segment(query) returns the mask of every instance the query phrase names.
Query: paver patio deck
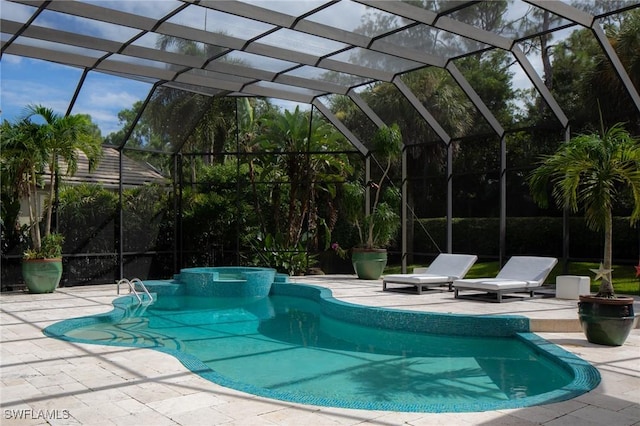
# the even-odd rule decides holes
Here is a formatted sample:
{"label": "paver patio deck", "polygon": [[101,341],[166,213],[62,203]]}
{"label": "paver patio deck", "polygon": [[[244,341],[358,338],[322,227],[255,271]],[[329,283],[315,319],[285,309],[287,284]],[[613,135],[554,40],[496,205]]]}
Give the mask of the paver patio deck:
{"label": "paver patio deck", "polygon": [[151,350],[71,343],[45,337],[41,329],[60,320],[109,311],[116,296],[115,285],[62,288],[52,294],[0,293],[0,385],[1,424],[4,425],[222,425],[496,425],[640,425],[640,329],[636,328],[622,347],[606,347],[588,343],[578,330],[576,301],[547,298],[498,304],[457,300],[449,292],[416,294],[384,292],[380,281],[361,281],[352,276],[325,276],[297,277],[291,280],[330,288],[336,298],[353,303],[399,309],[476,314],[521,314],[533,319],[532,326],[540,336],[591,362],[602,374],[602,382],[596,389],[572,400],[535,407],[474,413],[410,413],[343,409],[304,405],[266,399],[218,386],[192,373],[173,357]]}

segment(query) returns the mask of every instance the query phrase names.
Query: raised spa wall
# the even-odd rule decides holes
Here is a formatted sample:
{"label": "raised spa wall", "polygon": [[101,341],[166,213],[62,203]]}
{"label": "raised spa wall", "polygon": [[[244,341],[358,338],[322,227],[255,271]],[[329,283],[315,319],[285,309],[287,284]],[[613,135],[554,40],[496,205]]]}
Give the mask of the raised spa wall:
{"label": "raised spa wall", "polygon": [[256,267],[198,267],[183,269],[170,280],[154,280],[144,281],[149,292],[159,295],[231,297],[244,297],[255,298],[268,296],[273,283],[288,283],[288,275],[277,273],[275,269]]}

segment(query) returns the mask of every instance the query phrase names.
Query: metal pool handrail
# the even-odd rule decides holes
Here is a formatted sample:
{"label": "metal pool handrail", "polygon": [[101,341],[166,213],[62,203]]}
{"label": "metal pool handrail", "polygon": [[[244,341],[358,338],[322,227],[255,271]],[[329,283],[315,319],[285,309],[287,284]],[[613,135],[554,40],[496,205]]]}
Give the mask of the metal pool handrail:
{"label": "metal pool handrail", "polygon": [[131,280],[125,278],[121,278],[117,283],[117,294],[120,294],[120,284],[125,283],[129,286],[130,293],[133,293],[138,300],[139,304],[142,304],[142,299],[138,293],[135,288],[135,284],[138,283],[151,302],[153,298],[144,284],[139,278],[135,278]]}

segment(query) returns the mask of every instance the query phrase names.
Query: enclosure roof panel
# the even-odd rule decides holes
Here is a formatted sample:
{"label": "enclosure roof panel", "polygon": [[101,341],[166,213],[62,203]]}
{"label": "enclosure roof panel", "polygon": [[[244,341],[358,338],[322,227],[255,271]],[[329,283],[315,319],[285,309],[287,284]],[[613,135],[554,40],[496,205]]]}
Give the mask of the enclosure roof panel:
{"label": "enclosure roof panel", "polygon": [[[444,68],[455,59],[493,49],[510,50],[517,43],[541,34],[576,26],[589,26],[600,17],[638,6],[640,0],[614,1],[583,0],[569,1],[511,0],[499,3],[503,8],[487,7],[497,2],[451,0],[447,1],[357,0],[88,0],[0,0],[2,53],[44,60],[185,89],[199,93],[265,96],[312,104],[317,96],[345,93],[374,81],[393,82],[398,75],[429,66]],[[495,26],[496,13],[509,25]]]}

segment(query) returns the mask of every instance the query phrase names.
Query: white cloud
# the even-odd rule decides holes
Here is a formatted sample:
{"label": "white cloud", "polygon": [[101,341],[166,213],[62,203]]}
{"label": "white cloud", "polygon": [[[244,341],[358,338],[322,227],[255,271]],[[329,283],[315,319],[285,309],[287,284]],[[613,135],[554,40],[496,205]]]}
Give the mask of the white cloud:
{"label": "white cloud", "polygon": [[126,108],[131,108],[136,101],[141,99],[128,92],[119,89],[115,91],[92,91],[89,96],[89,102],[92,104],[99,104],[106,108],[112,109],[116,108],[119,111]]}
{"label": "white cloud", "polygon": [[117,113],[112,110],[97,108],[75,108],[73,113],[81,113],[90,115],[92,120],[100,129],[103,137],[108,135],[108,134],[119,130],[121,126],[117,117]]}
{"label": "white cloud", "polygon": [[9,80],[3,79],[2,84],[2,97],[1,101],[2,105],[3,118],[11,121],[19,118],[27,105],[34,104],[38,105],[41,104],[53,109],[57,114],[64,114],[68,107],[71,95],[49,84],[31,81]]}
{"label": "white cloud", "polygon": [[3,62],[8,63],[14,65],[20,65],[23,59],[22,57],[14,55],[3,55]]}
{"label": "white cloud", "polygon": [[125,84],[121,86],[112,81],[104,81],[98,80],[90,82],[83,89],[76,105],[73,110],[73,113],[80,113],[89,114],[94,122],[99,126],[104,136],[121,128],[117,115],[121,111],[125,109],[131,109],[135,102],[145,98],[149,87],[137,87],[136,90],[132,89],[131,84]]}

